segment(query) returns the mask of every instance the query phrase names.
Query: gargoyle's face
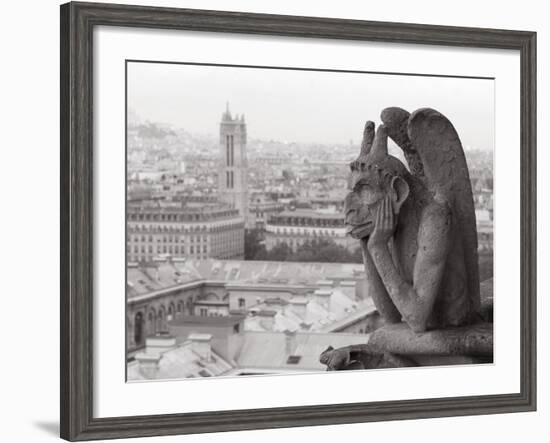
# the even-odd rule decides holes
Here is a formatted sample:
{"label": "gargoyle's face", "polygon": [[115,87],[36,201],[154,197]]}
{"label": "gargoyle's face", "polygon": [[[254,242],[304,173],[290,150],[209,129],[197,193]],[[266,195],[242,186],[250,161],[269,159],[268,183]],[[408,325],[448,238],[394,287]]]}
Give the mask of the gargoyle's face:
{"label": "gargoyle's face", "polygon": [[404,178],[408,173],[403,163],[395,157],[388,155],[387,144],[387,133],[384,125],[380,125],[374,135],[374,123],[367,122],[364,133],[364,140],[359,157],[350,164],[351,173],[349,179],[349,188],[351,192],[346,196],[344,206],[346,233],[356,239],[362,239],[369,236],[374,229],[378,207],[387,195],[392,198],[394,214],[399,214],[399,210],[409,193],[409,186]]}
{"label": "gargoyle's face", "polygon": [[373,232],[378,207],[383,199],[388,193],[387,184],[385,187],[378,173],[373,170],[362,173],[360,178],[354,183],[351,192],[346,196],[344,204],[345,221],[346,233],[354,238],[359,239],[367,237]]}

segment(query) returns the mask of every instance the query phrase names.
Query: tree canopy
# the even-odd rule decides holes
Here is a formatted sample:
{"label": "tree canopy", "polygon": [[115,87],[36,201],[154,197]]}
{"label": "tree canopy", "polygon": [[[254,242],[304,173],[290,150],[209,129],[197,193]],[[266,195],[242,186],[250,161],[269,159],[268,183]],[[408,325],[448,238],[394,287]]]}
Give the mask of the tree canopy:
{"label": "tree canopy", "polygon": [[245,260],[252,260],[283,261],[309,262],[323,262],[362,263],[362,252],[358,246],[353,252],[351,252],[331,239],[316,239],[305,242],[297,247],[295,252],[287,243],[283,242],[278,244],[268,251],[264,245],[261,232],[257,230],[251,230],[246,233],[245,238]]}

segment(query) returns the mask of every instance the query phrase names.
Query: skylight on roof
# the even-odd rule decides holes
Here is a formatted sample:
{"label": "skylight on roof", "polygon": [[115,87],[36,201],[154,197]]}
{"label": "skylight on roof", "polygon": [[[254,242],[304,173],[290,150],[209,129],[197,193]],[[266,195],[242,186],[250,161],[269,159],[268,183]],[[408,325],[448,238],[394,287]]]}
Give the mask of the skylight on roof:
{"label": "skylight on roof", "polygon": [[289,364],[297,364],[300,362],[301,358],[301,356],[297,355],[290,355],[287,359],[286,363]]}

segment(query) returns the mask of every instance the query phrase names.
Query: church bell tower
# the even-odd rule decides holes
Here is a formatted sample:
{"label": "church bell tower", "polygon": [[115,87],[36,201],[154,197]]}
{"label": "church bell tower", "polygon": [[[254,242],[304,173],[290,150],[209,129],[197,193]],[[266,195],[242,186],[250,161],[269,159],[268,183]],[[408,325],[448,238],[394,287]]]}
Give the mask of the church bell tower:
{"label": "church bell tower", "polygon": [[237,114],[233,117],[230,112],[228,103],[220,123],[220,148],[222,163],[219,169],[218,179],[219,181],[219,189],[221,200],[229,204],[239,210],[239,214],[243,217],[246,223],[248,215],[247,161],[246,154],[246,143],[247,139],[245,118],[243,113],[240,117]]}

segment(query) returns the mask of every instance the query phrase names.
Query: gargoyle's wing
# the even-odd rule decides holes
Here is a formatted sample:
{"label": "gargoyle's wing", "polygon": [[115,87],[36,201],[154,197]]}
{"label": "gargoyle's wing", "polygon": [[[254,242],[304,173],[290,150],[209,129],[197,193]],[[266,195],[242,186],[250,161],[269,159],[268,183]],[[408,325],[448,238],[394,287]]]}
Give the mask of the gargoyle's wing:
{"label": "gargoyle's wing", "polygon": [[408,132],[408,128],[410,113],[403,109],[396,107],[391,107],[383,110],[381,114],[381,120],[387,130],[388,135],[402,150],[409,167],[411,174],[424,182],[425,178],[422,162],[409,137]]}
{"label": "gargoyle's wing", "polygon": [[479,304],[479,278],[476,223],[472,189],[467,165],[463,148],[457,132],[449,120],[439,112],[429,108],[422,108],[411,114],[408,120],[407,134],[414,151],[418,155],[423,167],[424,181],[427,186],[434,194],[436,199],[442,199],[450,205],[453,216],[453,221],[461,232],[462,244],[465,255],[466,275],[468,275],[469,292],[474,303]]}

